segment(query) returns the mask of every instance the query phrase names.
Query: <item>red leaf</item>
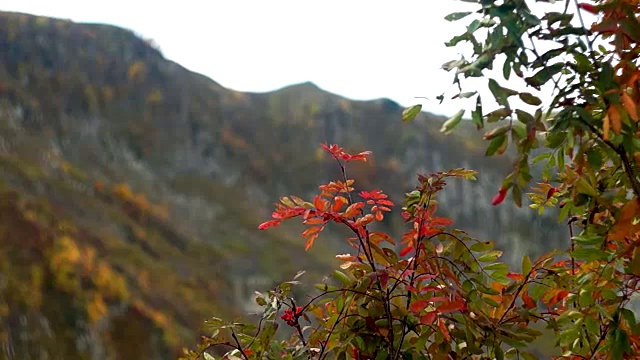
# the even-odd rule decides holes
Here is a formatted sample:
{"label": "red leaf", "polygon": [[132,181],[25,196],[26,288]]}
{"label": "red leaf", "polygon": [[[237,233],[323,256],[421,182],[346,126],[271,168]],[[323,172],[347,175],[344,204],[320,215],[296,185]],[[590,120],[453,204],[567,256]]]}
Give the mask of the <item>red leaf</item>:
{"label": "red leaf", "polygon": [[383,199],[379,200],[377,202],[379,205],[394,206],[394,203],[391,201]]}
{"label": "red leaf", "polygon": [[420,300],[422,301],[418,301],[411,303],[410,308],[414,313],[417,313],[424,309],[429,305],[429,301],[425,300]]}
{"label": "red leaf", "polygon": [[492,205],[495,206],[501,203],[505,200],[507,192],[507,190],[506,188],[502,188],[498,191],[500,192],[494,197],[492,201]]}
{"label": "red leaf", "polygon": [[414,293],[418,293],[418,289],[413,286],[409,285],[406,285],[406,289],[410,292]]}
{"label": "red leaf", "polygon": [[438,324],[443,336],[444,336],[445,340],[449,342],[451,339],[449,332],[443,319],[439,319],[439,324]]}
{"label": "red leaf", "polygon": [[383,213],[381,211],[377,211],[375,215],[375,219],[380,222],[384,219]]}
{"label": "red leaf", "polygon": [[324,201],[320,196],[315,196],[314,201],[314,205],[317,210],[324,211],[325,202]]}
{"label": "red leaf", "polygon": [[386,288],[388,283],[389,277],[389,273],[385,270],[384,269],[380,271],[379,276],[380,281],[382,288]]}
{"label": "red leaf", "polygon": [[558,188],[554,187],[553,187],[549,189],[547,195],[546,199],[549,200],[558,190]]}
{"label": "red leaf", "polygon": [[466,303],[462,300],[455,300],[450,302],[441,304],[436,310],[440,313],[448,313],[462,310],[466,309]]}
{"label": "red leaf", "polygon": [[438,277],[434,274],[424,274],[419,276],[414,280],[417,281],[430,280],[435,278]]}
{"label": "red leaf", "polygon": [[280,225],[281,221],[279,220],[269,220],[271,221],[267,221],[259,225],[258,229],[261,230],[263,230]]}
{"label": "red leaf", "polygon": [[531,309],[536,307],[536,303],[535,302],[528,293],[527,291],[523,291],[522,294],[521,298],[522,298],[524,305],[525,308],[527,309]]}
{"label": "red leaf", "polygon": [[591,4],[583,3],[578,3],[578,7],[593,14],[597,14],[600,12],[599,7]]}
{"label": "red leaf", "polygon": [[401,250],[399,254],[400,256],[404,256],[411,252],[413,249],[412,245],[407,247]]}
{"label": "red leaf", "polygon": [[451,219],[440,217],[436,217],[431,219],[431,225],[434,226],[448,226],[453,224],[453,222]]}
{"label": "red leaf", "polygon": [[421,317],[420,318],[420,323],[424,325],[429,325],[433,324],[433,323],[436,318],[437,312],[435,311],[431,311],[433,312],[430,312]]}

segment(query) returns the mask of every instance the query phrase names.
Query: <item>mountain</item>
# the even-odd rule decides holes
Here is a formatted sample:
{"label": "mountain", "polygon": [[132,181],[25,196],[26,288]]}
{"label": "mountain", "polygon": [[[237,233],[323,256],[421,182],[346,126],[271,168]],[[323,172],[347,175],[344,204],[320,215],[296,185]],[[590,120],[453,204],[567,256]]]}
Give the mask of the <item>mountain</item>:
{"label": "mountain", "polygon": [[[332,255],[345,250],[340,231],[329,229],[307,254],[299,235],[301,226],[290,225],[265,232],[257,231],[258,224],[270,217],[273,203],[282,195],[312,196],[320,184],[338,177],[336,166],[319,148],[322,142],[337,143],[352,151],[373,150],[371,163],[354,165],[348,172],[362,189],[385,188],[396,201],[415,186],[415,173],[461,167],[480,170],[478,183],[452,182],[440,199],[443,215],[454,218],[458,227],[481,239],[494,239],[516,256],[524,251],[534,254],[555,246],[562,235],[552,217],[538,218],[527,208],[517,209],[508,204],[492,207],[490,202],[511,165],[509,159],[484,158],[484,146],[469,125],[462,126],[463,135],[442,136],[438,131],[445,118],[424,112],[411,124],[400,123],[402,108],[391,100],[353,101],[327,92],[308,82],[267,93],[246,93],[230,90],[163,57],[160,51],[130,31],[107,25],[86,24],[16,13],[0,12],[0,357],[8,359],[107,359],[174,358],[182,346],[195,345],[203,319],[217,315],[230,319],[251,309],[251,293],[307,269],[306,280],[320,279],[334,263]],[[384,225],[396,235],[402,232],[402,220],[397,216]]]}

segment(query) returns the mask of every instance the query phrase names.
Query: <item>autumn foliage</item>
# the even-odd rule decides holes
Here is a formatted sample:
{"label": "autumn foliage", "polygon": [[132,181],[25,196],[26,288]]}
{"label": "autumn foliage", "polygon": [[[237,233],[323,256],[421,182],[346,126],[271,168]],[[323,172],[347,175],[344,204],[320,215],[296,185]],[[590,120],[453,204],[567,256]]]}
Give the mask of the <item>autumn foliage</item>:
{"label": "autumn foliage", "polygon": [[[438,198],[448,181],[475,180],[475,171],[460,169],[418,175],[416,188],[407,194],[402,204],[394,204],[381,190],[359,189],[346,172],[349,161],[367,161],[369,151],[352,155],[337,145],[323,145],[341,170],[342,177],[319,187],[319,194],[309,201],[293,196],[280,198],[271,219],[260,225],[263,230],[298,217],[306,227],[302,234],[309,250],[329,224],[346,227],[352,235],[345,240],[354,251],[335,256],[342,263],[331,281],[316,285],[318,292],[303,299],[291,295],[300,275],[268,292],[257,294],[256,301],[264,309],[257,327],[213,318],[198,350],[186,351],[186,358],[212,357],[209,352],[224,354],[225,359],[328,359],[536,359],[539,355],[531,344],[545,333],[552,333],[557,359],[633,359],[640,353],[640,328],[631,302],[640,288],[640,184],[638,173],[640,154],[639,122],[640,82],[640,4],[634,0],[603,0],[590,3],[558,2],[557,11],[534,12],[524,0],[506,0],[501,2],[478,1],[475,10],[447,15],[448,22],[473,17],[463,34],[454,37],[447,46],[471,45],[472,56],[444,63],[444,70],[455,71],[454,82],[462,91],[464,78],[485,77],[485,72],[500,64],[503,79],[488,78],[488,88],[495,102],[491,111],[482,110],[489,104],[476,91],[453,93],[451,99],[477,98],[470,118],[488,142],[487,156],[508,153],[515,156],[513,171],[506,176],[491,204],[502,205],[510,192],[517,207],[523,205],[523,194],[528,194],[529,207],[541,213],[554,207],[567,225],[567,239],[557,239],[558,250],[533,260],[524,255],[518,270],[498,261],[502,254],[491,242],[472,239],[463,231],[452,228],[453,220],[437,216]],[[398,237],[377,230],[379,222],[393,215],[403,217],[407,231]],[[442,124],[441,131],[448,133],[461,123],[464,109]],[[402,121],[411,121],[420,110],[419,104],[404,111]],[[281,319],[291,330],[285,339],[276,336]],[[525,86],[528,91],[517,91],[503,86],[506,80]],[[544,92],[552,92],[553,101],[543,105]],[[592,25],[585,24],[588,15],[597,15]]]}

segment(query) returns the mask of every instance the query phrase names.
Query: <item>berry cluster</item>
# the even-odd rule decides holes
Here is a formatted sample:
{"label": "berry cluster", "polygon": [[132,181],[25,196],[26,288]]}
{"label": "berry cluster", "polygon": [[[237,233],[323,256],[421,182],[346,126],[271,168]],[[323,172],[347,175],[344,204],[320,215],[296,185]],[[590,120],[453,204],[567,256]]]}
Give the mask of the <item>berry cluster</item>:
{"label": "berry cluster", "polygon": [[296,326],[298,322],[298,318],[302,315],[302,307],[297,307],[295,310],[295,314],[292,309],[286,309],[284,313],[281,317],[289,326]]}

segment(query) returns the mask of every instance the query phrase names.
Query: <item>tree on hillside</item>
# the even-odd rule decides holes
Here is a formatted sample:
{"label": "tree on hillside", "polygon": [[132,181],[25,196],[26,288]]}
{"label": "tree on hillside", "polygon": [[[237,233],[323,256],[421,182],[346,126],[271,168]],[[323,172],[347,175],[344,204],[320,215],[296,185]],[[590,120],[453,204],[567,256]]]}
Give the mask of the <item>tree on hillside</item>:
{"label": "tree on hillside", "polygon": [[[640,90],[640,6],[638,0],[600,0],[593,3],[561,2],[540,6],[541,12],[533,11],[525,0],[468,0],[469,11],[447,15],[446,21],[468,21],[465,32],[446,43],[450,46],[470,45],[470,55],[444,64],[445,69],[454,72],[454,82],[461,90],[452,97],[477,99],[470,118],[488,142],[487,155],[502,154],[512,147],[519,157],[500,185],[492,204],[499,205],[510,192],[515,203],[521,206],[523,194],[528,192],[530,207],[542,212],[549,207],[559,207],[561,220],[568,223],[568,240],[557,239],[560,250],[533,260],[525,256],[518,272],[497,260],[501,254],[492,243],[470,239],[463,231],[451,229],[452,221],[436,216],[438,193],[454,178],[474,179],[475,171],[460,169],[419,175],[417,189],[407,194],[403,204],[393,204],[382,191],[358,189],[347,173],[350,161],[366,161],[369,152],[351,154],[336,145],[324,145],[342,172],[342,178],[321,186],[319,194],[309,202],[294,196],[281,198],[271,220],[259,225],[263,230],[299,216],[307,227],[303,234],[309,249],[328,223],[346,227],[353,235],[346,241],[354,247],[353,253],[335,256],[342,262],[332,281],[317,285],[318,293],[302,300],[291,296],[291,288],[299,283],[297,278],[255,298],[264,310],[259,324],[249,325],[212,319],[198,349],[186,352],[187,358],[211,357],[206,350],[222,352],[227,359],[281,358],[431,359],[504,358],[527,359],[537,358],[529,345],[542,335],[541,328],[554,333],[559,358],[588,359],[627,359],[640,354],[640,330],[630,304],[640,281],[640,180],[637,173],[640,162],[639,112]],[[407,231],[399,240],[376,230],[376,223],[393,214],[398,210],[407,224]],[[498,108],[484,112],[489,103],[476,92],[464,88],[465,78],[484,78]],[[442,125],[442,132],[451,132],[464,116],[462,110]],[[291,328],[291,336],[283,341],[275,335],[279,328]],[[417,106],[405,110],[403,120],[411,120],[421,109]],[[509,88],[506,83],[526,85],[526,92]],[[540,177],[530,170],[536,163],[544,167]],[[549,92],[554,96],[549,104],[540,100]],[[493,78],[486,74],[495,68],[503,70]],[[585,23],[587,17],[596,19],[592,25]]]}

